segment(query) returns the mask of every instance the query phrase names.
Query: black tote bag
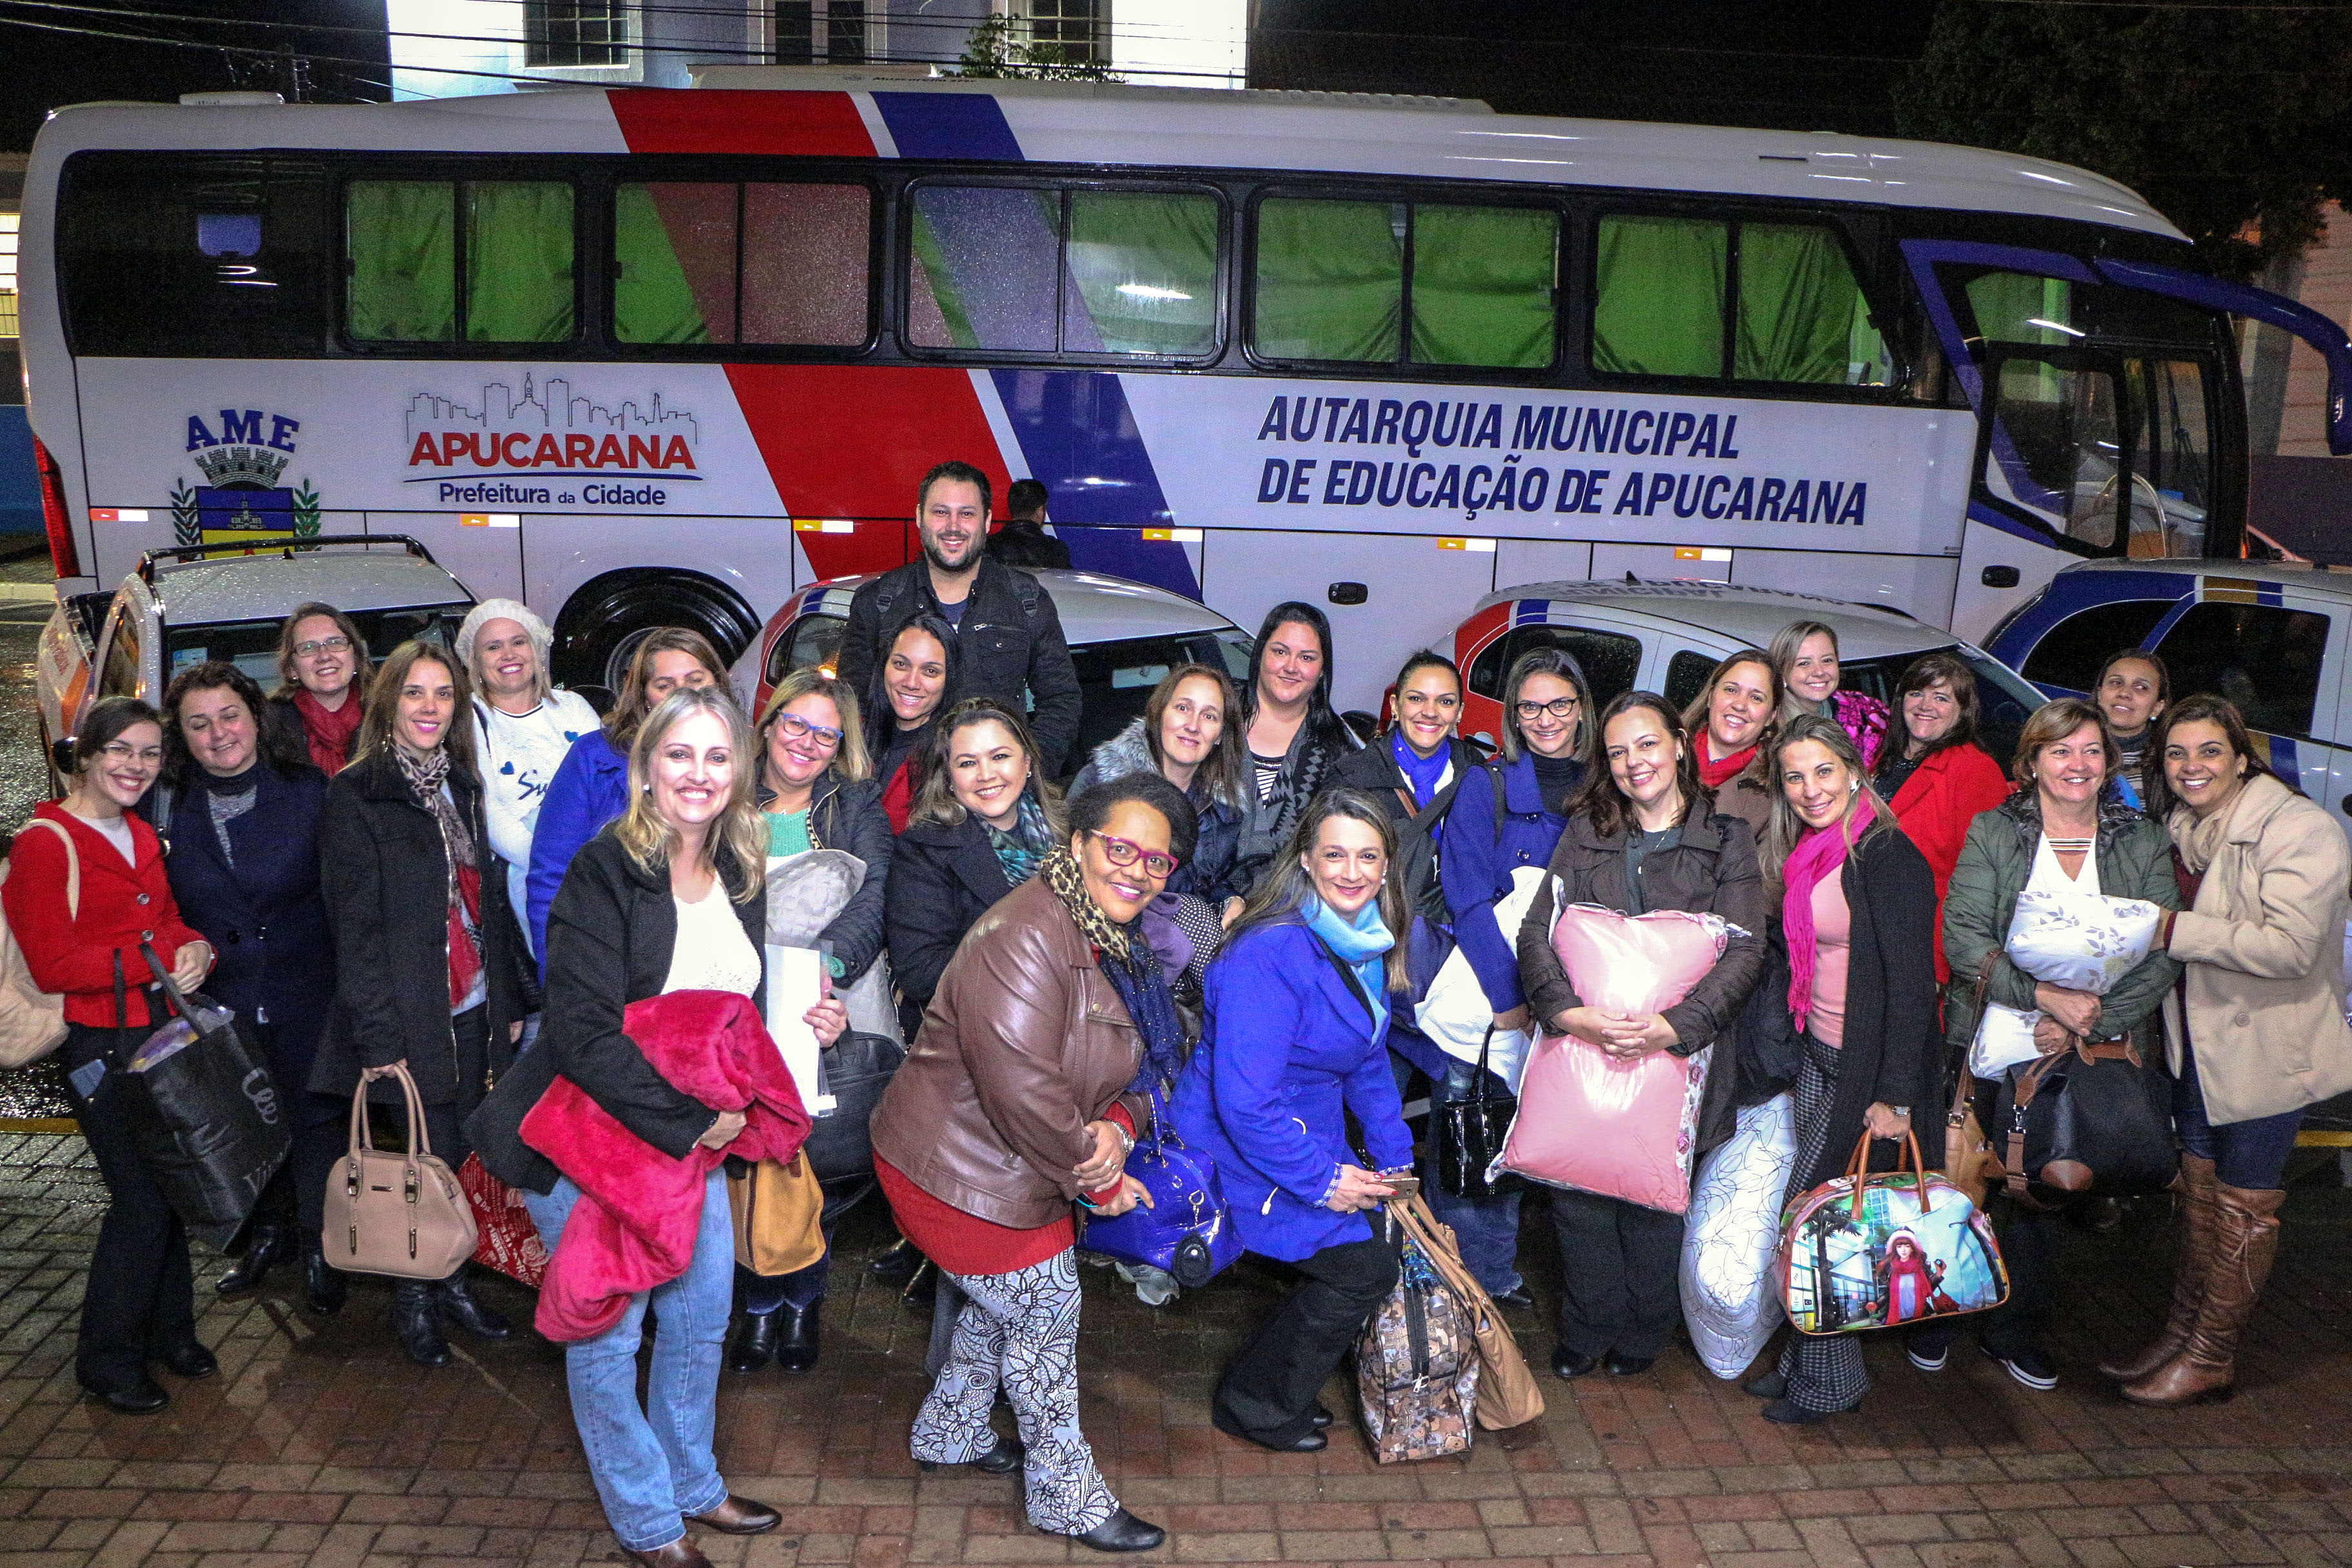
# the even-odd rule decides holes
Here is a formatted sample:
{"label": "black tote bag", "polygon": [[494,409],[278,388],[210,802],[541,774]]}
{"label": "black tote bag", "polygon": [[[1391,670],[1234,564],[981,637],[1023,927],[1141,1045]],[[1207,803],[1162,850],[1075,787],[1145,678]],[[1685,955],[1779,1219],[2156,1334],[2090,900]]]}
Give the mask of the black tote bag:
{"label": "black tote bag", "polygon": [[[234,1016],[201,994],[183,994],[151,944],[142,948],[173,1013],[187,1022],[196,1037],[181,1049],[140,1071],[131,1069],[136,1049],[118,1052],[113,1067],[136,1143],[166,1197],[192,1237],[225,1247],[244,1226],[260,1194],[291,1152],[290,1116],[262,1054],[236,1025]],[[124,1016],[124,984],[119,953],[115,968],[119,1019]]]}
{"label": "black tote bag", "polygon": [[2083,1044],[2007,1068],[2002,1077],[1993,1136],[2004,1141],[2000,1157],[2010,1194],[2038,1208],[2062,1207],[2085,1195],[2125,1196],[2152,1194],[2168,1188],[2178,1172],[2178,1152],[2171,1127],[2169,1079],[2143,1064],[2136,1049],[2120,1043]]}
{"label": "black tote bag", "polygon": [[835,1102],[831,1110],[813,1115],[812,1127],[803,1146],[812,1170],[821,1184],[873,1174],[874,1161],[869,1121],[889,1082],[907,1057],[905,1047],[886,1036],[852,1031],[844,1033],[834,1046],[820,1051],[820,1092],[832,1095]]}
{"label": "black tote bag", "polygon": [[1468,1199],[1483,1199],[1521,1191],[1525,1178],[1507,1171],[1490,1183],[1486,1173],[1501,1151],[1518,1106],[1517,1097],[1490,1091],[1489,1055],[1494,1026],[1490,1023],[1482,1040],[1471,1099],[1439,1102],[1432,1108],[1440,1184],[1450,1195]]}

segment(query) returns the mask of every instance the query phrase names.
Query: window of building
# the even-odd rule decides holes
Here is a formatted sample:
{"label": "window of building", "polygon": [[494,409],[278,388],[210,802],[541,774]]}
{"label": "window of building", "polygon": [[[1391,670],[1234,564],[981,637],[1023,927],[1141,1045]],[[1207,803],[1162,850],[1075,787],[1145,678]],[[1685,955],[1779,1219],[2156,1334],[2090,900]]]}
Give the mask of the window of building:
{"label": "window of building", "polygon": [[2158,644],[2176,693],[2211,692],[2236,704],[2250,729],[2277,735],[2326,739],[2313,732],[2314,714],[2330,631],[2328,616],[2270,605],[2209,601],[2191,605]]}
{"label": "window of building", "polygon": [[552,342],[569,340],[575,331],[573,192],[568,183],[507,181],[354,181],[346,196],[347,289],[345,327],[352,339],[373,342]]}
{"label": "window of building", "polygon": [[927,184],[913,192],[908,334],[918,348],[1198,358],[1215,350],[1219,205],[1213,195],[1197,192],[1059,190],[1034,187]]}
{"label": "window of building", "polygon": [[828,0],[826,26],[828,62],[834,64],[864,64],[867,58],[866,7],[863,0]]}
{"label": "window of building", "polygon": [[1108,66],[1110,62],[1108,0],[1026,0],[1024,21],[1029,44],[1058,49],[1058,63]]}
{"label": "window of building", "polygon": [[773,0],[773,61],[780,65],[808,65],[814,61],[814,36],[812,0]]}
{"label": "window of building", "polygon": [[1254,342],[1258,355],[1270,360],[1379,364],[1401,363],[1530,370],[1548,368],[1554,358],[1560,242],[1559,216],[1550,209],[1274,197],[1256,207]]}
{"label": "window of building", "polygon": [[870,191],[862,184],[753,184],[665,182],[623,184],[615,190],[614,333],[621,342],[642,343],[766,343],[856,347],[868,338]]}
{"label": "window of building", "polygon": [[[2121,650],[2139,647],[2177,600],[2127,600],[2097,605],[2079,612],[2057,623],[2034,645],[2019,671],[2040,687],[2088,693],[2108,657]],[[2196,689],[2176,685],[2176,691]]]}
{"label": "window of building", "polygon": [[1594,370],[1613,374],[1853,386],[1887,385],[1893,379],[1892,359],[1836,232],[1823,225],[1727,222],[1665,216],[1620,214],[1601,218],[1596,242],[1591,356]]}
{"label": "window of building", "polygon": [[525,0],[526,64],[530,67],[615,67],[628,63],[627,0]]}

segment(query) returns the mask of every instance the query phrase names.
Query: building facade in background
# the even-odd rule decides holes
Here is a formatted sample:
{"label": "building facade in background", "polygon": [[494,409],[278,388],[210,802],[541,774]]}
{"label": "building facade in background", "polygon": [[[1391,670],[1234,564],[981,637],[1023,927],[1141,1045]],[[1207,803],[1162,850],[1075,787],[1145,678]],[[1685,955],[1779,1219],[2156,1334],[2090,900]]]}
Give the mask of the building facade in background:
{"label": "building facade in background", "polygon": [[460,96],[559,85],[685,87],[698,68],[717,65],[950,68],[961,58],[975,27],[992,15],[1009,17],[1014,43],[1055,45],[1073,61],[1100,66],[1129,83],[1240,88],[1247,79],[1248,0],[708,0],[692,6],[625,0],[387,0],[395,98]]}

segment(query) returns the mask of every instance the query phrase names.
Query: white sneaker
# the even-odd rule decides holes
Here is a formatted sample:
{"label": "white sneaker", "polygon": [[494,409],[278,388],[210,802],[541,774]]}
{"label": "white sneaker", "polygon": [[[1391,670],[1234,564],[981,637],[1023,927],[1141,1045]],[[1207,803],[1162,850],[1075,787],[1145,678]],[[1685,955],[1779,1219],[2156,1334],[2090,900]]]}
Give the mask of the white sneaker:
{"label": "white sneaker", "polygon": [[1924,1373],[1937,1373],[1946,1369],[1948,1349],[1939,1349],[1932,1352],[1924,1352],[1906,1344],[1905,1348],[1907,1360],[1916,1368]]}

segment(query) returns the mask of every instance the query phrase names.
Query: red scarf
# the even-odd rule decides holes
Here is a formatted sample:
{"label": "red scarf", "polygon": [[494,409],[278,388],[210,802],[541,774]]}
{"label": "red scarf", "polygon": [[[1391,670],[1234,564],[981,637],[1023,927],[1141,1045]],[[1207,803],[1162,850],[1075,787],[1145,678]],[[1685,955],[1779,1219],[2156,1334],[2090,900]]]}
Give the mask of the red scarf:
{"label": "red scarf", "polygon": [[307,689],[297,687],[292,702],[301,719],[310,754],[314,765],[331,778],[349,763],[353,742],[362,720],[361,696],[355,689],[347,690],[345,700],[339,709],[331,710],[321,706]]}
{"label": "red scarf", "polygon": [[1718,761],[1711,758],[1711,733],[1703,726],[1696,738],[1695,752],[1702,784],[1710,791],[1717,790],[1748,765],[1755,757],[1757,749],[1753,744]]}

